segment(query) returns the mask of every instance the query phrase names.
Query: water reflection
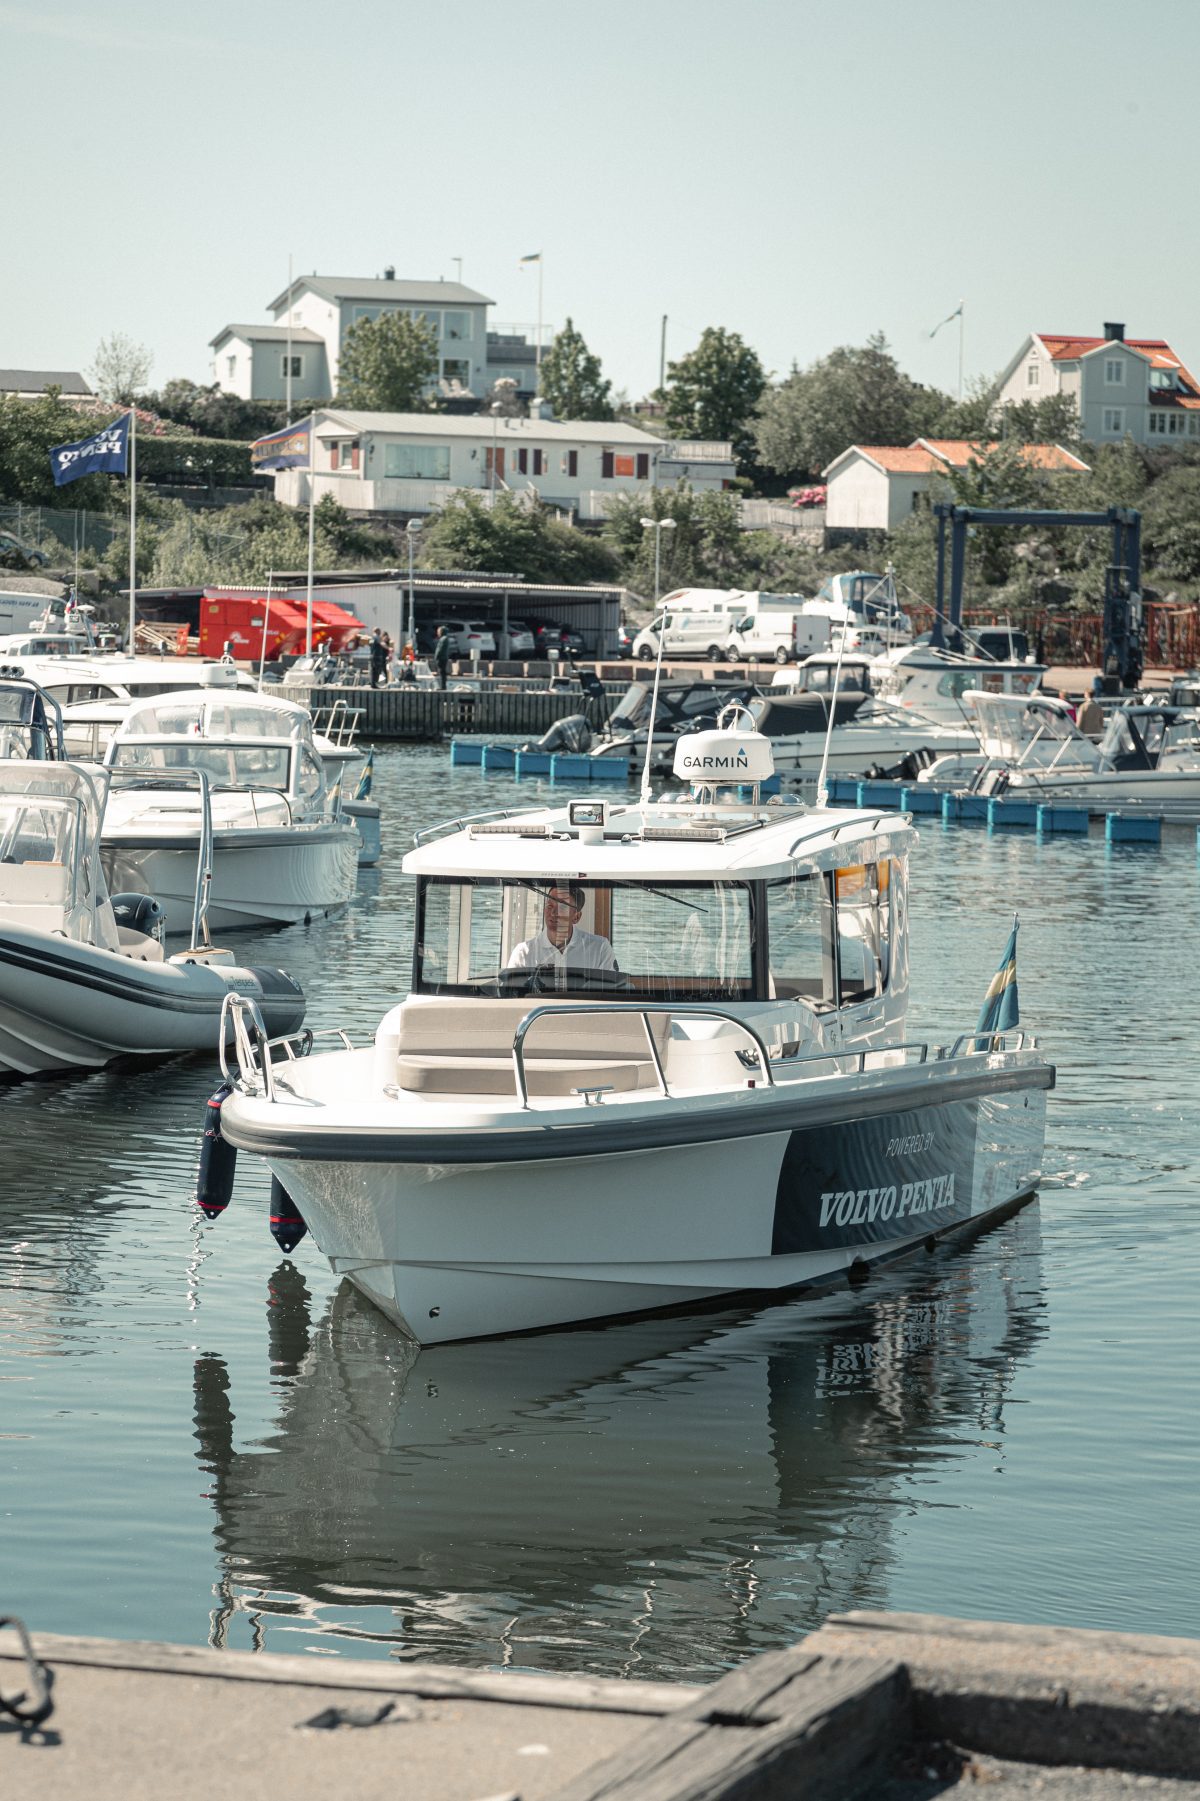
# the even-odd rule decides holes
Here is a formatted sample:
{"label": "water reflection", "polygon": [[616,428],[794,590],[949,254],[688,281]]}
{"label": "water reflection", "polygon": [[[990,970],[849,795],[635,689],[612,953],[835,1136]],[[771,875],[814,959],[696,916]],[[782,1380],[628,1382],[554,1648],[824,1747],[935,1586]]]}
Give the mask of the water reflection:
{"label": "water reflection", "polygon": [[894,1520],[922,1502],[923,1471],[971,1445],[1002,1445],[1005,1399],[1016,1369],[1045,1330],[1039,1216],[1033,1205],[975,1243],[831,1301],[780,1306],[750,1318],[724,1313],[416,1352],[347,1286],[337,1292],[315,1325],[305,1282],[285,1265],[272,1277],[268,1298],[271,1376],[279,1395],[277,1430],[257,1444],[237,1449],[234,1395],[223,1358],[206,1354],[195,1363],[195,1429],[214,1513],[221,1577],[211,1639],[223,1644],[235,1613],[251,1614],[257,1642],[283,1649],[282,1632],[368,1640],[398,1656],[684,1676],[711,1672],[748,1653],[795,1638],[833,1607],[886,1604]]}

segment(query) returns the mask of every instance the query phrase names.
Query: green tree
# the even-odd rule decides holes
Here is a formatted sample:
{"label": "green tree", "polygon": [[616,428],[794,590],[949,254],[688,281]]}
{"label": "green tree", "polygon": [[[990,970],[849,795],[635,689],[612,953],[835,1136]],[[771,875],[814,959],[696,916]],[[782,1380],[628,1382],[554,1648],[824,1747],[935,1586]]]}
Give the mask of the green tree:
{"label": "green tree", "polygon": [[197,435],[223,439],[249,441],[284,426],[287,422],[285,402],[251,400],[221,390],[217,383],[204,387],[184,378],[174,378],[159,391],[144,396],[145,406],[164,419],[180,424]]}
{"label": "green tree", "polygon": [[344,406],[367,411],[396,412],[423,411],[429,407],[425,388],[438,375],[438,342],[433,327],[426,320],[398,312],[386,312],[377,320],[362,320],[350,327],[343,343],[339,367],[338,402]]}
{"label": "green tree", "polygon": [[751,464],[754,456],[752,421],[766,384],[766,376],[757,354],[746,345],[739,334],[719,328],[706,328],[696,348],[677,362],[668,364],[665,421],[668,432],[679,438],[731,441],[738,465]]}
{"label": "green tree", "polygon": [[643,527],[642,518],[672,519],[674,528],[661,534],[660,595],[680,586],[742,587],[741,576],[746,565],[745,539],[740,528],[738,501],[734,494],[717,491],[696,492],[682,480],[672,489],[656,489],[647,495],[619,495],[611,501],[603,535],[618,557],[622,581],[649,600],[654,594],[655,532]]}
{"label": "green tree", "polygon": [[59,489],[54,484],[49,452],[53,446],[86,438],[111,421],[107,414],[93,415],[63,402],[56,386],[34,401],[0,396],[0,496],[6,499],[44,505],[109,511],[116,493],[109,474],[89,475]]}
{"label": "green tree", "polygon": [[569,316],[541,362],[540,393],[550,403],[558,419],[608,421],[614,416],[610,400],[611,382],[603,378],[600,360],[589,350],[583,337]]}
{"label": "green tree", "polygon": [[871,337],[864,347],[840,347],[802,371],[796,371],[766,395],[758,412],[753,434],[759,460],[767,468],[789,478],[815,477],[851,444],[903,445],[937,430],[950,404],[943,394],[916,383],[900,370],[882,332]]}
{"label": "green tree", "polygon": [[529,580],[574,585],[611,580],[616,570],[616,559],[607,544],[563,523],[538,501],[527,501],[523,495],[500,495],[490,508],[484,495],[466,492],[455,495],[429,522],[420,536],[422,567],[517,574]]}
{"label": "green tree", "polygon": [[993,416],[995,434],[1016,443],[1056,443],[1068,448],[1079,446],[1081,440],[1078,410],[1073,398],[1066,394],[1052,394],[1037,400],[1028,399],[996,409]]}

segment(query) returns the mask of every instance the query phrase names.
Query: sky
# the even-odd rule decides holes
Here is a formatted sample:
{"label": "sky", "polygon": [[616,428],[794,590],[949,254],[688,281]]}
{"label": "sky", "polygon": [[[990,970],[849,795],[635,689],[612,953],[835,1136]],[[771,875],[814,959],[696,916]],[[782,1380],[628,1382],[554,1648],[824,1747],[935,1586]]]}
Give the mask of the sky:
{"label": "sky", "polygon": [[957,391],[959,323],[929,334],[962,301],[966,380],[998,372],[1031,330],[1096,333],[1116,319],[1134,336],[1164,336],[1193,367],[1200,362],[1197,148],[1186,72],[1200,62],[1200,3],[1152,0],[1137,12],[1112,0],[823,0],[608,0],[601,6],[546,0],[361,0],[171,4],[152,0],[0,0],[5,277],[0,293],[0,367],[87,369],[101,338],[120,331],[152,352],[151,382],[212,379],[209,342],[228,321],[266,321],[293,258],[297,273],[458,279],[492,297],[494,323],[537,319],[537,272],[519,258],[542,252],[545,320],[573,319],[617,388],[636,398],[657,384],[663,314],[669,360],[691,350],[707,325],[738,331],[776,377],[881,330],[910,376]]}

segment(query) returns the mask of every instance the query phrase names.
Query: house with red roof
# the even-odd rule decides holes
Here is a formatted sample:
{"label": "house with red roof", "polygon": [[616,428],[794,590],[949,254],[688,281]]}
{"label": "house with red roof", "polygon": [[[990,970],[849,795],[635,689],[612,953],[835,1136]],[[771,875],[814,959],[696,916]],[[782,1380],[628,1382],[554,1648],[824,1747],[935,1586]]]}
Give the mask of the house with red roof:
{"label": "house with red roof", "polygon": [[1200,441],[1200,384],[1165,339],[1127,339],[1124,323],[1108,322],[1101,337],[1050,333],[1031,333],[1002,374],[998,402],[1004,406],[1060,394],[1072,397],[1078,410],[1082,438],[1089,443],[1120,442],[1126,437],[1149,447]]}
{"label": "house with red roof", "polygon": [[[965,468],[974,460],[981,460],[998,447],[995,441],[919,439],[909,446],[851,446],[826,468],[826,531],[892,531],[927,500],[949,495],[948,470]],[[1087,463],[1060,445],[1035,444],[1019,447],[1022,458],[1034,466],[1054,472],[1087,473]]]}

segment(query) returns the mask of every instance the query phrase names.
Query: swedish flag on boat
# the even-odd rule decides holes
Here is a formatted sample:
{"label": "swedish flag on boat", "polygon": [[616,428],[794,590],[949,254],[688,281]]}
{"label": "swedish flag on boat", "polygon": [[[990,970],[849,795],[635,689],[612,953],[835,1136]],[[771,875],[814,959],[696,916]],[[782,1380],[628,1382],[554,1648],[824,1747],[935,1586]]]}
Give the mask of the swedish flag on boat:
{"label": "swedish flag on boat", "polygon": [[362,769],[359,775],[353,798],[357,800],[364,800],[370,797],[373,775],[373,746],[369,751]]}
{"label": "swedish flag on boat", "polygon": [[977,1025],[977,1033],[998,1033],[1016,1027],[1019,1022],[1019,1008],[1016,957],[1017,936],[1019,928],[1019,919],[1014,916],[1011,933],[999,967],[989,986]]}

